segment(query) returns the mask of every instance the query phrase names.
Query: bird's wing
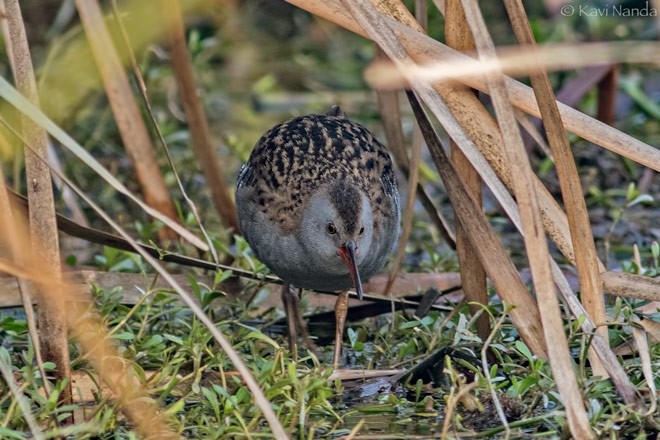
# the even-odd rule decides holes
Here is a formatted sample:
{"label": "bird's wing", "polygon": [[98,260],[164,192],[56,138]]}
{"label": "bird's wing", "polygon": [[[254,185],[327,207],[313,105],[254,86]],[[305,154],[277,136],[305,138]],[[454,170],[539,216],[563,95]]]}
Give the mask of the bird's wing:
{"label": "bird's wing", "polygon": [[254,180],[254,172],[253,167],[246,163],[246,164],[242,165],[239,171],[237,179],[237,189],[247,186],[252,184]]}
{"label": "bird's wing", "polygon": [[399,193],[395,175],[391,166],[392,165],[388,165],[381,176],[381,182],[385,195],[392,200],[397,212],[399,211],[400,202],[399,197]]}

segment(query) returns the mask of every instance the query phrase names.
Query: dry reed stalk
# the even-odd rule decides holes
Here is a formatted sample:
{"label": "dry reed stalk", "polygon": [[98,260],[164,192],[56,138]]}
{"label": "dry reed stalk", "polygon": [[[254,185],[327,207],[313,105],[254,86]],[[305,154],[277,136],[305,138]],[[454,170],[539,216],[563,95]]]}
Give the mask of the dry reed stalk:
{"label": "dry reed stalk", "polygon": [[182,196],[189,211],[193,216],[199,229],[205,240],[214,262],[218,264],[218,258],[217,253],[207,232],[201,220],[196,206],[187,193],[174,164],[173,160],[151,105],[147,92],[147,88],[143,78],[132,48],[131,41],[118,8],[116,0],[112,0],[112,4],[113,14],[120,30],[128,57],[128,63],[131,67],[136,82],[147,114],[167,160],[167,163],[175,179]]}
{"label": "dry reed stalk", "polygon": [[[461,277],[463,281],[463,289],[467,299],[470,303],[470,312],[475,314],[489,303],[486,275],[485,271],[469,241],[461,224],[462,218],[456,217],[456,250],[460,265]],[[476,47],[465,18],[464,12],[459,0],[447,0],[445,4],[445,38],[448,45],[459,51],[471,51]],[[482,206],[482,187],[483,183],[478,173],[453,139],[450,144],[452,160],[465,187],[481,208]],[[476,322],[477,335],[484,341],[489,337],[491,330],[488,315],[484,313],[479,316]],[[465,87],[455,83],[454,87]],[[471,89],[466,91],[474,93]]]}
{"label": "dry reed stalk", "polygon": [[585,310],[575,294],[571,289],[565,277],[561,273],[561,268],[552,260],[551,265],[555,282],[567,306],[574,317],[581,317],[581,329],[586,334],[592,335],[591,345],[597,353],[601,362],[608,372],[611,381],[621,396],[624,402],[636,410],[643,410],[644,405],[638,393],[636,388],[632,383],[610,347],[609,340],[603,337],[600,333],[596,332],[596,328]]}
{"label": "dry reed stalk", "polygon": [[[436,84],[435,88],[460,124],[461,129],[473,142],[500,178],[509,188],[513,187],[511,176],[504,153],[503,141],[497,124],[477,98],[467,90],[461,90],[446,84]],[[423,34],[404,7],[401,11],[395,11],[391,15],[407,22],[401,23],[384,14],[383,19],[394,31],[398,42],[403,46],[415,62],[419,62],[422,58],[426,59],[437,44],[445,50],[476,63],[473,59],[456,52]],[[568,223],[562,210],[537,178],[535,184],[537,192],[541,193],[541,198],[544,226],[561,251],[572,262],[574,257],[569,235]],[[324,17],[360,34],[365,35],[361,27],[345,14],[345,10],[340,7],[329,8],[328,5],[336,0],[329,0],[322,2],[315,0],[296,0],[290,2],[307,8],[312,12],[320,14]],[[488,185],[493,189],[492,183]]]}
{"label": "dry reed stalk", "polygon": [[[565,128],[592,142],[618,154],[622,155],[650,168],[660,171],[660,151],[651,146],[602,123],[566,105],[558,103],[559,110]],[[498,127],[480,103],[464,95],[453,96],[450,90],[443,89],[443,98],[450,98],[447,102],[467,133],[504,183],[511,187],[510,175],[503,154],[503,142]],[[479,62],[454,50],[389,16],[382,16],[383,20],[393,29],[399,43],[403,45],[414,61],[419,64],[438,62],[474,63],[474,71],[480,71]],[[566,258],[571,262],[575,262],[568,223],[564,212],[536,177],[534,183],[539,199],[543,223],[546,231]],[[337,0],[286,0],[291,3],[365,37],[370,37]],[[522,110],[538,117],[540,113],[531,88],[509,78],[505,79],[512,103]],[[464,83],[486,93],[485,81],[482,76],[461,78]],[[626,284],[619,287],[626,288],[632,284]],[[392,16],[402,17],[401,12]],[[604,266],[600,265],[599,270],[604,271]],[[639,283],[648,283],[644,279]]]}
{"label": "dry reed stalk", "polygon": [[[499,125],[507,148],[506,153],[512,174],[517,177],[513,179],[514,191],[522,222],[524,240],[539,307],[543,312],[541,316],[550,364],[556,384],[565,406],[569,428],[573,436],[580,439],[596,438],[590,426],[588,417],[573,368],[573,362],[564,330],[562,318],[553,278],[548,247],[540,216],[538,201],[533,183],[533,171],[529,162],[510,101],[502,73],[488,76],[486,80]],[[476,0],[461,0],[467,21],[471,29],[480,59],[496,60],[495,48]]]}
{"label": "dry reed stalk", "polygon": [[[431,153],[456,210],[461,210],[461,216],[466,219],[465,227],[469,229],[469,235],[472,244],[494,285],[504,301],[518,306],[511,311],[512,320],[519,330],[523,339],[533,352],[541,357],[547,358],[538,309],[522,282],[516,270],[497,237],[473,199],[465,191],[452,166],[446,163],[443,149],[429,124],[425,127],[421,126],[423,119],[417,119]],[[382,16],[362,2],[357,6],[347,0],[343,3],[349,11],[359,17],[361,25],[368,29],[369,34],[394,61],[404,66],[412,63],[405,51],[400,45],[396,37],[382,20]],[[434,100],[434,108],[442,113],[443,124],[453,138],[461,143],[470,143],[461,127],[453,121],[449,110],[436,93],[425,83],[415,83],[415,89],[427,99]]]}
{"label": "dry reed stalk", "polygon": [[[586,93],[593,89],[608,73],[613,66],[610,64],[587,67],[583,70],[574,78],[570,79],[563,84],[556,94],[556,100],[563,103],[568,106],[572,107],[583,98]],[[537,118],[534,122],[535,127],[540,127],[542,121]],[[526,140],[525,146],[529,149],[532,145],[532,140]]]}
{"label": "dry reed stalk", "polygon": [[614,65],[610,67],[607,73],[598,84],[598,101],[597,118],[604,123],[608,125],[613,125],[615,118],[616,102],[616,98],[618,86],[618,77],[619,70],[618,66]]}
{"label": "dry reed stalk", "polygon": [[606,291],[613,295],[640,299],[652,301],[660,301],[660,279],[640,276],[634,274],[610,271],[607,271],[600,274],[602,280],[603,280]]}
{"label": "dry reed stalk", "polygon": [[[448,62],[438,61],[410,66],[406,74],[431,83],[451,81],[463,82],[469,77],[479,78],[501,70],[509,76],[526,76],[540,65],[547,71],[568,70],[606,65],[610,67],[617,63],[660,64],[660,56],[652,43],[624,41],[625,42],[559,43],[539,45],[536,49],[530,50],[516,46],[501,46],[497,48],[498,63],[478,61],[478,69],[474,59],[466,59],[462,62]],[[388,89],[398,89],[406,86],[407,80],[403,73],[395,69],[391,63],[376,63],[365,71],[365,75],[369,83],[379,88]]]}
{"label": "dry reed stalk", "polygon": [[[410,51],[413,56],[421,54],[428,57],[429,53],[433,53],[433,44],[438,43],[425,37],[419,35],[419,33],[392,19],[385,16],[379,17],[389,26],[395,30],[396,36],[391,38],[393,44],[402,43]],[[611,369],[610,374],[616,378],[615,384],[622,395],[625,401],[637,407],[639,403],[639,398],[635,396],[634,388],[628,379],[626,375],[607,346],[606,342],[596,335],[594,342],[598,349],[601,359],[608,358],[610,361],[607,367]],[[346,14],[347,9],[343,9],[337,6],[333,0],[329,0],[322,3],[318,2],[308,1],[292,2],[304,7],[313,12],[320,12],[324,17],[357,31],[363,35],[370,35],[365,31],[351,17]],[[567,232],[568,228],[564,214],[554,200],[546,193],[548,205],[554,208],[549,214],[558,214],[554,219],[552,215],[546,215],[546,221],[550,221],[548,225],[552,226],[556,224],[562,225],[562,217],[565,225],[563,229]],[[615,130],[607,133],[604,143],[610,145],[616,144],[629,137]],[[446,107],[443,111],[442,104],[437,102],[437,96],[429,95],[430,100],[437,104],[436,110],[441,113],[434,112],[441,120],[446,114]],[[466,105],[466,116],[462,120],[467,123],[469,129],[474,128],[469,125],[474,125],[473,109]],[[489,185],[493,189],[495,194],[502,203],[509,195],[500,193],[501,189],[492,185],[498,183],[489,177],[490,181]],[[552,264],[558,284],[563,278],[563,282],[566,287],[568,286],[563,277],[556,264]],[[649,146],[631,138],[636,149],[649,150]],[[578,301],[572,310],[576,317],[584,313]],[[484,137],[492,142],[496,140],[501,144],[501,139],[497,139],[499,134]],[[461,136],[462,127],[455,127],[459,130],[458,137],[463,136],[466,145],[470,144],[469,140],[464,138],[464,132]],[[491,125],[489,120],[478,119],[482,125]],[[480,162],[479,156],[472,155],[471,160],[475,163]],[[489,175],[488,169],[480,165],[480,171]],[[506,205],[510,216],[516,213],[514,211],[510,211],[511,205]],[[406,14],[399,12],[393,14],[399,18]],[[569,288],[566,292],[561,292],[569,295],[573,295]],[[404,71],[408,68],[410,64],[406,64],[402,67]],[[594,327],[585,328],[585,331],[590,332]],[[632,288],[632,283],[628,283],[625,288]],[[411,42],[416,41],[421,44],[416,45]],[[639,280],[648,284],[649,280]],[[490,132],[490,127],[487,127],[485,131]],[[566,111],[565,107],[559,111]],[[477,130],[477,137],[481,134]],[[514,223],[518,221],[513,217]],[[442,123],[447,127],[447,122]],[[481,139],[475,139],[476,143]],[[428,40],[433,41],[430,45]],[[592,138],[595,133],[591,133]]]}
{"label": "dry reed stalk", "polygon": [[[106,91],[107,97],[125,147],[135,169],[137,179],[147,204],[176,222],[177,214],[161,173],[153,146],[139,108],[135,100],[125,71],[106,26],[102,12],[97,0],[77,0],[76,5]],[[161,228],[158,233],[160,239],[164,241],[177,239],[177,234],[169,228]]]}
{"label": "dry reed stalk", "polygon": [[412,229],[415,199],[419,182],[419,166],[421,159],[422,144],[421,139],[417,142],[413,142],[410,163],[410,172],[408,176],[408,193],[404,210],[403,225],[398,242],[397,251],[392,262],[388,281],[382,294],[388,296],[400,270],[403,260],[405,256],[406,248]]}
{"label": "dry reed stalk", "polygon": [[[570,230],[579,282],[582,301],[590,317],[596,324],[601,335],[606,339],[607,333],[604,298],[602,284],[599,274],[599,263],[588,214],[577,169],[570,145],[564,131],[550,80],[542,66],[539,66],[530,73],[531,81],[543,119],[547,138],[553,155]],[[505,0],[505,5],[517,39],[522,46],[533,49],[536,45],[525,10],[520,0]],[[594,375],[607,377],[607,373],[592,348],[589,356]]]}
{"label": "dry reed stalk", "polygon": [[211,193],[213,202],[224,226],[235,233],[239,231],[235,204],[231,196],[224,177],[224,173],[213,147],[208,124],[195,83],[194,75],[186,43],[184,25],[179,0],[168,0],[164,5],[167,21],[171,52],[171,65],[176,80],[192,140],[193,150]]}
{"label": "dry reed stalk", "polygon": [[[404,137],[401,125],[401,117],[399,107],[398,91],[382,90],[376,90],[377,100],[388,148],[394,157],[396,163],[399,168],[407,179],[410,172],[410,163],[405,151],[405,144]],[[426,192],[421,182],[418,182],[417,189],[417,196],[427,213],[443,239],[451,248],[455,249],[455,235],[449,223],[435,205],[433,201]],[[378,48],[376,57],[384,57],[385,55]]]}
{"label": "dry reed stalk", "polygon": [[[58,283],[61,275],[59,244],[55,213],[51,175],[48,167],[44,161],[47,150],[47,134],[40,126],[24,115],[21,119],[23,139],[35,149],[24,148],[26,161],[27,190],[30,209],[29,214],[30,236],[31,240],[25,240],[20,246],[12,245],[10,249],[29,248],[31,243],[33,250],[40,249],[41,266],[51,274],[53,283]],[[37,285],[25,283],[22,290],[24,303],[31,303],[31,297],[35,297],[39,306],[38,323],[40,338],[33,334],[33,340],[41,342],[41,354],[44,360],[55,362],[56,368],[55,375],[56,381],[67,380],[70,376],[70,365],[64,304],[53,293],[48,283]],[[32,104],[39,106],[38,94],[26,35],[18,0],[5,0],[5,10],[11,45],[11,64],[17,87]],[[70,384],[61,391],[60,402],[65,405],[71,403],[71,389]],[[8,229],[4,232],[9,235],[13,232]],[[31,308],[26,309],[26,313],[30,314]],[[74,421],[70,417],[67,422]]]}
{"label": "dry reed stalk", "polygon": [[[410,158],[404,153],[406,163],[408,167],[408,193],[404,213],[402,230],[398,242],[397,250],[392,263],[387,283],[382,293],[385,296],[389,295],[399,272],[406,252],[406,246],[408,242],[412,228],[415,199],[415,195],[419,186],[419,167],[421,159],[422,145],[422,139],[419,135],[419,129],[417,125],[414,128]],[[401,126],[400,120],[396,120],[396,125]],[[404,150],[403,141],[399,147]],[[395,103],[398,105],[398,98]],[[382,54],[382,51],[377,51]]]}
{"label": "dry reed stalk", "polygon": [[[25,312],[29,336],[34,348],[36,363],[42,378],[48,378],[45,370],[43,358],[41,352],[41,339],[39,336],[38,328],[33,305],[34,297],[31,293],[31,288],[27,281],[22,279],[18,279],[17,284],[20,300],[13,306],[22,306]],[[9,194],[5,184],[4,174],[0,166],[0,231],[14,231],[17,226],[14,220],[14,213],[8,196]],[[1,239],[6,241],[6,252],[9,259],[23,265],[24,258],[22,247],[14,235],[10,233],[6,233]],[[43,385],[44,393],[49,399],[51,391],[51,386],[49,380],[43,380]],[[8,291],[0,289],[3,294],[0,299],[6,301],[8,295],[5,295]]]}

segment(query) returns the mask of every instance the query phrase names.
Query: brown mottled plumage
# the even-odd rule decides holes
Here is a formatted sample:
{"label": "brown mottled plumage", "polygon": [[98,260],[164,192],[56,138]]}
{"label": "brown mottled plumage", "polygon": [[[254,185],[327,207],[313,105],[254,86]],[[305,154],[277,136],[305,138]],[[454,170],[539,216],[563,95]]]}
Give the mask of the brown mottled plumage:
{"label": "brown mottled plumage", "polygon": [[344,291],[353,285],[361,296],[360,276],[366,279],[382,268],[396,241],[399,230],[399,197],[390,157],[385,147],[364,127],[346,118],[337,110],[334,115],[309,115],[295,118],[276,126],[263,135],[256,145],[248,162],[239,172],[236,196],[241,231],[259,259],[286,282],[298,287],[324,291]]}
{"label": "brown mottled plumage", "polygon": [[381,215],[387,215],[391,202],[398,203],[398,195],[390,158],[384,146],[363,126],[342,117],[319,115],[307,115],[279,124],[263,135],[256,145],[247,164],[242,168],[238,178],[238,192],[244,187],[253,187],[261,211],[266,213],[272,221],[277,221],[284,232],[288,234],[295,230],[300,216],[296,214],[308,196],[323,183],[342,179],[354,184],[368,194],[372,194],[372,208]]}

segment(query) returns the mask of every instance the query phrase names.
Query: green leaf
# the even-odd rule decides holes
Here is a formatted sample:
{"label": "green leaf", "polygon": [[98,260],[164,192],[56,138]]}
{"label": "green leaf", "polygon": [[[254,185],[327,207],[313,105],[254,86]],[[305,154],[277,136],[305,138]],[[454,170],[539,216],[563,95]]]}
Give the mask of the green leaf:
{"label": "green leaf", "polygon": [[0,360],[4,363],[9,366],[12,365],[10,354],[6,348],[2,346],[0,346]]}
{"label": "green leaf", "polygon": [[355,345],[358,341],[358,335],[356,331],[352,328],[349,327],[346,331],[351,347],[355,348],[354,347]]}
{"label": "green leaf", "polygon": [[178,345],[184,345],[184,343],[183,339],[177,336],[169,334],[164,334],[163,336],[165,339],[170,341]]}
{"label": "green leaf", "polygon": [[162,343],[163,339],[163,337],[159,335],[154,335],[149,338],[149,339],[143,346],[143,348],[148,348]]}
{"label": "green leaf", "polygon": [[627,207],[632,207],[638,204],[645,203],[652,203],[654,200],[654,198],[648,194],[640,194],[633,199],[627,203]]}
{"label": "green leaf", "polygon": [[22,432],[13,430],[0,426],[0,438],[5,439],[27,439],[26,435]]}
{"label": "green leaf", "polygon": [[212,407],[214,412],[218,415],[220,414],[220,407],[218,398],[216,393],[209,389],[202,386],[201,390],[202,394],[206,397],[207,401],[211,404]]}
{"label": "green leaf", "polygon": [[47,361],[43,363],[43,367],[45,371],[55,371],[56,367],[56,365],[55,363],[50,361]]}
{"label": "green leaf", "polygon": [[518,340],[519,341],[515,341],[514,345],[516,349],[517,350],[530,361],[533,361],[534,357],[529,349],[523,342]]}
{"label": "green leaf", "polygon": [[180,399],[176,401],[165,410],[166,414],[170,415],[174,415],[182,411],[185,406],[186,402],[185,399]]}
{"label": "green leaf", "polygon": [[218,270],[215,275],[214,280],[214,284],[216,285],[221,283],[225,281],[233,275],[232,271],[226,270]]}
{"label": "green leaf", "polygon": [[660,120],[660,105],[653,99],[648,96],[644,91],[642,85],[641,78],[637,77],[622,77],[620,80],[620,84],[624,90],[643,111],[653,118]]}
{"label": "green leaf", "polygon": [[279,344],[274,340],[266,335],[258,331],[252,331],[247,334],[246,338],[258,340],[266,343],[272,346],[273,348],[278,349],[280,348]]}
{"label": "green leaf", "polygon": [[626,200],[628,201],[632,200],[637,196],[638,192],[636,189],[635,183],[633,182],[632,182],[628,185],[626,195]]}
{"label": "green leaf", "polygon": [[134,335],[133,333],[129,331],[124,331],[126,332],[119,333],[114,335],[114,338],[120,340],[132,340],[134,339]]}
{"label": "green leaf", "polygon": [[423,323],[423,322],[419,320],[411,320],[413,321],[409,321],[402,323],[399,327],[399,329],[402,330],[411,329],[419,327],[424,324]]}

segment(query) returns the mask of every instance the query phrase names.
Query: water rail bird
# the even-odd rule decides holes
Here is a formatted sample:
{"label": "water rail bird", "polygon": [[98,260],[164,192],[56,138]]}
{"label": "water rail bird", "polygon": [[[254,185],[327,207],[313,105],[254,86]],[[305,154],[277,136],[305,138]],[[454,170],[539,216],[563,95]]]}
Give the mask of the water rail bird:
{"label": "water rail bird", "polygon": [[344,326],[348,305],[348,288],[354,287],[360,300],[363,294],[361,280],[367,280],[384,266],[397,240],[400,220],[399,195],[391,159],[386,148],[363,126],[347,119],[341,110],[336,106],[326,115],[313,114],[297,117],[277,125],[265,133],[257,142],[248,161],[240,170],[237,183],[236,198],[240,229],[258,259],[285,282],[282,292],[292,350],[295,343],[295,328],[300,329],[302,321],[293,287],[329,292],[340,292],[335,307],[336,327],[333,363],[335,367],[339,365]]}

